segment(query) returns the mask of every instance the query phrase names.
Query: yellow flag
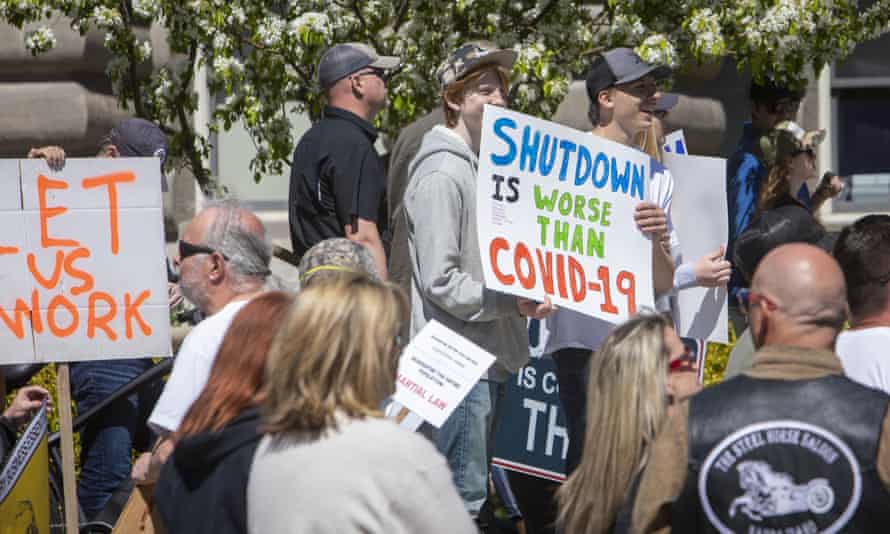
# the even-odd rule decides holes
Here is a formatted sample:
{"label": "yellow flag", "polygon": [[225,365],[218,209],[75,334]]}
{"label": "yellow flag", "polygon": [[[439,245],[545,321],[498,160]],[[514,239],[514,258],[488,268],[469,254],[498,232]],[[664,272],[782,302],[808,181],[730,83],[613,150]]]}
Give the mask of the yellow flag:
{"label": "yellow flag", "polygon": [[49,534],[49,504],[48,459],[46,404],[44,404],[15,445],[0,473],[0,534]]}

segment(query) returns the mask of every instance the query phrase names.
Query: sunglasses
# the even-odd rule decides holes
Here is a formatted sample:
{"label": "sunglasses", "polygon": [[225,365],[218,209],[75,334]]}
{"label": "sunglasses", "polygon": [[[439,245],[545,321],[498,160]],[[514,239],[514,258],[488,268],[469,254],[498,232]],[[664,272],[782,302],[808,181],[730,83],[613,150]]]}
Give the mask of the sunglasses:
{"label": "sunglasses", "polygon": [[229,260],[227,256],[210,247],[194,244],[184,240],[179,240],[178,244],[179,256],[179,260],[181,261],[191,256],[198,254],[208,254],[219,253],[225,260]]}
{"label": "sunglasses", "polygon": [[741,289],[737,294],[737,301],[742,312],[747,316],[750,312],[751,307],[756,305],[761,301],[766,302],[769,309],[774,310],[778,308],[778,305],[765,296],[761,294],[753,292],[748,289]]}
{"label": "sunglasses", "polygon": [[385,70],[380,68],[374,67],[369,67],[369,70],[355,74],[356,77],[361,77],[367,75],[372,75],[376,76],[382,80],[383,82],[387,82],[390,74]]}
{"label": "sunglasses", "polygon": [[693,371],[697,370],[698,357],[693,349],[684,343],[684,353],[677,358],[669,361],[669,373],[685,371]]}

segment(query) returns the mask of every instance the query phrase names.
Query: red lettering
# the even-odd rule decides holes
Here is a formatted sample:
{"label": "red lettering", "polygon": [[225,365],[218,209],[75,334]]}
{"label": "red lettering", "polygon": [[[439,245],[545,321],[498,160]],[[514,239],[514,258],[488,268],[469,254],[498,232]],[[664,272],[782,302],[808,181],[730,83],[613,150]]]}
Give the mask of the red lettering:
{"label": "red lettering", "polygon": [[600,266],[597,271],[597,275],[601,283],[604,301],[600,307],[602,312],[613,314],[618,314],[619,310],[614,304],[613,305],[610,287],[610,274],[608,266]]}
{"label": "red lettering", "polygon": [[635,295],[635,278],[632,272],[624,270],[617,275],[616,284],[618,292],[626,296],[628,307],[628,314],[633,314],[636,312]]}
{"label": "red lettering", "polygon": [[542,277],[542,281],[545,292],[551,296],[554,292],[553,278],[552,261],[552,252],[546,252],[546,255],[542,255],[541,249],[536,249],[536,253]]}
{"label": "red lettering", "polygon": [[575,302],[579,302],[583,301],[586,295],[587,286],[585,273],[583,267],[574,257],[568,257],[569,269],[569,280],[573,299]]}
{"label": "red lettering", "polygon": [[147,336],[151,334],[152,330],[148,324],[144,321],[139,312],[138,308],[150,295],[150,290],[144,290],[138,296],[135,301],[131,301],[131,296],[129,292],[125,293],[124,298],[124,305],[125,335],[127,339],[133,339],[133,333],[132,320],[137,322],[143,334]]}
{"label": "red lettering", "polygon": [[64,265],[64,269],[67,275],[82,281],[81,285],[75,286],[70,289],[71,294],[76,296],[86,292],[93,288],[94,284],[94,279],[92,275],[73,266],[75,260],[82,258],[89,258],[91,254],[88,249],[82,247],[76,249],[69,253],[65,259]]}
{"label": "red lettering", "polygon": [[515,282],[515,278],[511,275],[506,275],[499,269],[497,259],[498,253],[503,250],[509,250],[509,245],[505,238],[498,237],[492,240],[489,247],[490,261],[491,261],[492,269],[499,282],[505,285],[511,285]]}
{"label": "red lettering", "polygon": [[80,245],[78,241],[70,239],[53,238],[49,237],[48,228],[48,219],[61,215],[67,211],[67,207],[59,206],[47,207],[46,191],[50,189],[68,189],[68,184],[60,180],[53,180],[41,174],[38,178],[39,217],[40,221],[41,243],[41,248],[48,248],[54,246],[62,247],[69,246],[75,247]]}
{"label": "red lettering", "polygon": [[557,274],[557,282],[559,294],[562,298],[567,298],[566,281],[565,269],[564,264],[564,258],[562,254],[556,254]]}
{"label": "red lettering", "polygon": [[112,254],[117,254],[119,249],[118,213],[117,184],[135,182],[135,175],[129,171],[124,171],[83,179],[82,184],[83,188],[88,189],[96,187],[104,186],[108,187],[109,210],[110,216],[111,250]]}
{"label": "red lettering", "polygon": [[27,254],[27,265],[30,272],[35,281],[43,287],[47,289],[52,289],[56,287],[59,282],[64,255],[64,251],[57,251],[55,255],[55,262],[53,272],[49,279],[45,278],[40,272],[36,265],[36,256],[32,253]]}
{"label": "red lettering", "polygon": [[[533,263],[531,255],[527,247],[523,242],[517,243],[514,255],[514,269],[522,287],[526,289],[532,289],[536,281],[536,277]],[[526,264],[528,273],[523,272],[522,265],[523,261]]]}
{"label": "red lettering", "polygon": [[[68,337],[75,331],[79,323],[79,315],[75,306],[63,295],[55,295],[51,300],[47,309],[47,323],[50,331],[57,337]],[[60,306],[64,307],[71,316],[71,322],[67,327],[63,328],[59,326],[56,320],[56,311]]]}
{"label": "red lettering", "polygon": [[[111,341],[115,341],[117,337],[116,333],[107,325],[116,316],[116,304],[113,298],[108,293],[97,291],[90,294],[88,301],[87,338],[94,339],[97,328],[101,329]],[[98,315],[96,311],[96,305],[99,300],[104,301],[108,306],[108,311],[102,315]]]}

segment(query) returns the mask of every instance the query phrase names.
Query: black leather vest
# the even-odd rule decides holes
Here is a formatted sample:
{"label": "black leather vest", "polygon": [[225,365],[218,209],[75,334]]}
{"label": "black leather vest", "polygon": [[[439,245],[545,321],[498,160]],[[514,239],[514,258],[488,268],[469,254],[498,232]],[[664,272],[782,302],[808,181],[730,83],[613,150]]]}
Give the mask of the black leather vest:
{"label": "black leather vest", "polygon": [[672,510],[672,531],[680,533],[703,532],[743,532],[749,534],[806,534],[820,532],[890,532],[890,496],[878,476],[876,462],[878,443],[890,396],[857,384],[842,376],[833,375],[811,380],[780,380],[756,379],[742,375],[703,391],[690,400],[688,433],[689,451],[686,483]]}

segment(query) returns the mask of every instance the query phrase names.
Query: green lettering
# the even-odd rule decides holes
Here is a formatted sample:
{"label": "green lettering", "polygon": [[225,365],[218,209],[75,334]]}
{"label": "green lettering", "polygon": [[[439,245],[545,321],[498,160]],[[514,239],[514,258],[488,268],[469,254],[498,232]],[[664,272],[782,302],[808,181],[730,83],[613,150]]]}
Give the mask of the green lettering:
{"label": "green lettering", "polygon": [[559,204],[558,208],[560,213],[564,216],[570,216],[572,209],[572,195],[567,192],[563,192],[559,199]]}
{"label": "green lettering", "polygon": [[610,222],[608,218],[610,217],[611,213],[611,209],[612,205],[611,202],[603,202],[602,207],[602,212],[600,220],[600,225],[606,227],[610,226]]}
{"label": "green lettering", "polygon": [[561,250],[566,250],[568,246],[568,242],[569,224],[555,219],[554,224],[554,234],[553,247],[563,249]]}
{"label": "green lettering", "polygon": [[546,245],[546,235],[547,227],[549,223],[549,217],[542,215],[537,215],[537,221],[540,227],[541,231],[541,245],[544,246]]}
{"label": "green lettering", "polygon": [[535,185],[534,190],[535,204],[537,209],[542,210],[553,211],[556,203],[557,189],[553,189],[549,197],[543,196],[539,185]]}
{"label": "green lettering", "polygon": [[594,229],[588,229],[587,244],[587,255],[591,257],[595,255],[600,258],[604,258],[604,233],[600,230],[598,234]]}
{"label": "green lettering", "polygon": [[573,234],[572,241],[571,251],[578,254],[584,254],[584,228],[580,225],[574,225],[574,230]]}
{"label": "green lettering", "polygon": [[577,195],[575,198],[574,211],[574,216],[579,219],[583,221],[585,219],[584,214],[585,197],[581,195]]}
{"label": "green lettering", "polygon": [[588,199],[588,208],[591,212],[591,216],[588,216],[587,220],[592,223],[596,223],[598,220],[600,215],[599,204],[600,200],[595,197]]}

